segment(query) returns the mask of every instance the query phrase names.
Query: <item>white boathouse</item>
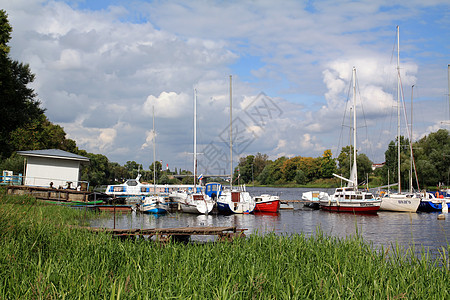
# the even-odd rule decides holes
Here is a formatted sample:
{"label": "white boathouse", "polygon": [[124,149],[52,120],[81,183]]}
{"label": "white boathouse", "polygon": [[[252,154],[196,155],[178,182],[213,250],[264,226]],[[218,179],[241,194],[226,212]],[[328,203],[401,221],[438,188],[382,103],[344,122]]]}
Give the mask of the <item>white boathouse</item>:
{"label": "white boathouse", "polygon": [[78,155],[58,149],[47,149],[45,150],[17,151],[18,154],[25,157],[26,161],[25,172],[24,170],[25,178],[24,185],[29,186],[63,188],[76,188],[81,185],[80,178],[81,165],[89,163],[89,158]]}

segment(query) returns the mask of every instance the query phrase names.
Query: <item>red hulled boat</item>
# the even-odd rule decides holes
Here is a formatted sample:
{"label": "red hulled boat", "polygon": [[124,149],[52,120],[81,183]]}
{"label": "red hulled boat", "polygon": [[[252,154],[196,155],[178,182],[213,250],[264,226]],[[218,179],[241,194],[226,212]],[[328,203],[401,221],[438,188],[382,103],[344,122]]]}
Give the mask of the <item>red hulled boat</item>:
{"label": "red hulled boat", "polygon": [[279,211],[280,207],[280,200],[278,196],[274,196],[266,194],[263,194],[263,195],[255,197],[254,198],[256,205],[254,211],[257,212],[265,212],[276,213]]}

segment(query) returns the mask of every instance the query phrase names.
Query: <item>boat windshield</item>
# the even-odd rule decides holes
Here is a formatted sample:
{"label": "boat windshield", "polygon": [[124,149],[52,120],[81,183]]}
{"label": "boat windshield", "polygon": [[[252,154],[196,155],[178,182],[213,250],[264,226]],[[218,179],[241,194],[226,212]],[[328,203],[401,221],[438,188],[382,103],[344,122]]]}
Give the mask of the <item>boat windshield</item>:
{"label": "boat windshield", "polygon": [[131,180],[127,180],[126,183],[128,186],[137,186],[138,184],[136,180],[134,179],[129,179]]}

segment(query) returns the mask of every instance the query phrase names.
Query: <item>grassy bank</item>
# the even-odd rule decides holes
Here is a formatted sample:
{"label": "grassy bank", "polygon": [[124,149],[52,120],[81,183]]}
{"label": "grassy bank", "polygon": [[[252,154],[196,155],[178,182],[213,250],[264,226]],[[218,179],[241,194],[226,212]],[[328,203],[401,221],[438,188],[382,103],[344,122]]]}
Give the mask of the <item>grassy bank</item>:
{"label": "grassy bank", "polygon": [[68,229],[67,224],[82,225],[86,217],[85,212],[62,207],[41,205],[31,198],[2,197],[0,207],[0,299],[36,299],[75,298],[145,299],[149,298],[200,299],[323,299],[345,298],[364,299],[370,298],[383,299],[449,299],[448,285],[449,271],[446,253],[434,262],[424,254],[420,259],[399,250],[375,251],[357,236],[344,239],[331,238],[320,234],[313,237],[306,237],[302,235],[284,236],[269,235],[264,237],[255,235],[229,243],[183,244],[170,244],[163,246],[142,239],[122,241],[105,234],[93,234],[83,230]]}

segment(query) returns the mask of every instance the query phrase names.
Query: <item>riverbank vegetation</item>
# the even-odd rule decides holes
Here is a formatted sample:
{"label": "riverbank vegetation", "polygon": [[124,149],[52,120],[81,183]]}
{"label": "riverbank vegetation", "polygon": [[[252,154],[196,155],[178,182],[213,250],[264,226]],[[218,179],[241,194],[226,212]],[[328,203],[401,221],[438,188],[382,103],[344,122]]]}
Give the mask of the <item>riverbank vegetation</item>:
{"label": "riverbank vegetation", "polygon": [[2,195],[0,205],[0,299],[106,298],[115,299],[280,299],[321,299],[344,298],[364,299],[368,298],[385,299],[449,299],[448,283],[449,273],[448,249],[443,249],[436,259],[423,254],[418,259],[411,250],[401,250],[394,246],[386,249],[374,249],[357,236],[341,239],[327,236],[319,232],[310,237],[302,235],[280,236],[273,234],[265,236],[253,235],[230,242],[188,243],[172,243],[161,245],[144,239],[130,240],[121,240],[103,233],[94,234],[85,230],[71,229],[68,225],[84,225],[89,215],[82,211],[59,206],[43,205],[28,197],[14,197]]}

